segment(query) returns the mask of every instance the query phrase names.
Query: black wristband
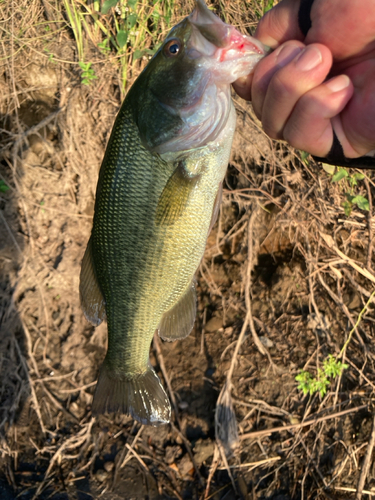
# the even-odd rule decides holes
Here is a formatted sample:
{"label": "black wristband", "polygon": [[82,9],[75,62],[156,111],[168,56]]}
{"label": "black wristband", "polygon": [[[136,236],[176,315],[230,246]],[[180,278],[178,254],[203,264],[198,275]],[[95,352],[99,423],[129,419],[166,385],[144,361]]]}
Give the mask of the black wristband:
{"label": "black wristband", "polygon": [[356,158],[346,158],[344,154],[342,146],[334,131],[333,134],[333,141],[331,149],[326,158],[313,156],[314,160],[318,162],[327,163],[332,165],[352,168],[363,169],[375,169],[375,156],[364,156]]}

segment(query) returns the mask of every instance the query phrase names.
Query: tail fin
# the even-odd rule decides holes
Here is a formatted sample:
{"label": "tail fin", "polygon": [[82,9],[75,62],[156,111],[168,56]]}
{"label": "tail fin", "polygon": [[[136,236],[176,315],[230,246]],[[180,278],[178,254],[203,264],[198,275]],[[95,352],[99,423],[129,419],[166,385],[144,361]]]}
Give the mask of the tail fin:
{"label": "tail fin", "polygon": [[92,407],[93,415],[116,412],[130,415],[136,420],[143,424],[155,426],[168,423],[171,416],[171,409],[169,400],[159,378],[149,363],[146,372],[129,377],[120,377],[111,371],[104,361],[100,371],[98,381],[94,395]]}

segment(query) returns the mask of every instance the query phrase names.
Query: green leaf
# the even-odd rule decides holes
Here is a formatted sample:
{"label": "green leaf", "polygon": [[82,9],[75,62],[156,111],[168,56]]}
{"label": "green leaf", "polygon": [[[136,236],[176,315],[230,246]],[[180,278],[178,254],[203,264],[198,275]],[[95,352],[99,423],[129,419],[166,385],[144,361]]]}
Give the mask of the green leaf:
{"label": "green leaf", "polygon": [[352,204],[355,197],[356,196],[354,196],[347,192],[345,195],[348,201],[348,202]]}
{"label": "green leaf", "polygon": [[349,174],[348,174],[347,170],[343,168],[339,168],[339,169],[336,173],[332,178],[332,182],[337,182],[343,179],[344,178],[348,177]]}
{"label": "green leaf", "polygon": [[365,175],[361,173],[356,173],[353,175],[353,179],[357,180],[355,181],[359,180],[363,180],[365,177]]}
{"label": "green leaf", "polygon": [[348,218],[350,216],[352,209],[352,203],[348,202],[350,201],[345,201],[347,202],[344,202],[342,206],[343,206],[345,214]]}
{"label": "green leaf", "polygon": [[139,0],[128,0],[128,2],[127,3],[131,10],[136,11],[137,1]]}
{"label": "green leaf", "polygon": [[268,1],[265,5],[264,9],[264,13],[265,13],[273,8],[273,6],[274,0],[268,0]]}
{"label": "green leaf", "polygon": [[144,55],[144,51],[137,49],[136,51],[135,49],[133,56],[133,60],[136,60],[140,58]]}
{"label": "green leaf", "polygon": [[136,13],[132,13],[128,16],[127,20],[128,28],[130,29],[134,27],[137,21],[137,17],[138,17]]}
{"label": "green leaf", "polygon": [[90,68],[92,63],[90,62],[86,63],[82,61],[78,61],[80,62],[78,63],[80,67],[83,71],[88,71]]}
{"label": "green leaf", "polygon": [[335,166],[324,163],[323,162],[322,166],[325,171],[330,175],[333,176],[335,172]]}
{"label": "green leaf", "polygon": [[100,51],[104,54],[108,53],[110,51],[110,47],[108,46],[109,42],[108,38],[104,40],[103,41],[98,43],[98,47]]}
{"label": "green leaf", "polygon": [[358,195],[352,199],[352,203],[357,205],[361,210],[369,211],[370,207],[369,205],[369,201],[364,197],[360,195]]}
{"label": "green leaf", "polygon": [[102,14],[106,15],[111,8],[116,6],[119,0],[106,0],[103,5],[101,10]]}
{"label": "green leaf", "polygon": [[123,30],[121,30],[117,33],[117,37],[116,38],[120,48],[122,48],[126,45],[128,37],[128,35],[127,31]]}
{"label": "green leaf", "polygon": [[1,179],[0,180],[0,193],[4,193],[8,191],[10,189],[8,185]]}

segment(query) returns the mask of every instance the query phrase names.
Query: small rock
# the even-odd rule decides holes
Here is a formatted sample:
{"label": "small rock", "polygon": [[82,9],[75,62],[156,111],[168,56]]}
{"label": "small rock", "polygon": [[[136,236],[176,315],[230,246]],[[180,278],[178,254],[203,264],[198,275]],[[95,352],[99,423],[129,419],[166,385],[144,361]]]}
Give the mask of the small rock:
{"label": "small rock", "polygon": [[182,449],[180,446],[176,445],[174,446],[167,446],[165,452],[165,461],[169,464],[171,464],[177,460],[182,454]]}
{"label": "small rock", "polygon": [[107,478],[109,473],[102,469],[99,469],[96,473],[95,475],[96,479],[100,482],[104,482]]}
{"label": "small rock", "polygon": [[183,444],[183,440],[180,435],[177,435],[175,439],[176,443],[181,444]]}
{"label": "small rock", "polygon": [[267,348],[271,348],[274,347],[274,344],[272,340],[265,336],[260,336],[259,339],[263,346]]}
{"label": "small rock", "polygon": [[41,161],[37,154],[30,150],[28,150],[24,160],[26,165],[31,166],[36,166],[40,165]]}
{"label": "small rock", "polygon": [[232,335],[234,330],[233,327],[228,327],[224,329],[224,335],[229,337],[230,336]]}
{"label": "small rock", "polygon": [[72,402],[70,405],[70,411],[74,414],[75,414],[79,411],[79,407],[77,403],[76,402]]}
{"label": "small rock", "polygon": [[200,439],[195,443],[194,450],[194,457],[196,462],[198,466],[202,465],[209,457],[213,456],[214,452],[214,443],[209,439],[204,440]]}
{"label": "small rock", "polygon": [[307,328],[308,328],[314,331],[319,330],[329,329],[330,325],[330,322],[328,318],[322,313],[320,313],[320,319],[316,313],[312,313],[306,318],[308,319]]}
{"label": "small rock", "polygon": [[180,401],[178,404],[179,408],[182,410],[186,410],[189,406],[189,404],[185,401]]}
{"label": "small rock", "polygon": [[107,471],[109,473],[113,470],[114,466],[114,462],[110,461],[109,461],[105,463],[104,466],[105,471]]}
{"label": "small rock", "polygon": [[220,317],[213,317],[206,323],[205,327],[205,331],[209,333],[213,333],[223,327],[223,319]]}
{"label": "small rock", "polygon": [[192,462],[188,454],[186,454],[181,460],[178,465],[178,468],[181,475],[183,479],[187,480],[191,479],[194,473],[194,467]]}
{"label": "small rock", "polygon": [[360,308],[361,304],[360,296],[356,293],[353,293],[351,296],[349,301],[347,305],[348,309],[353,310],[351,309],[356,309]]}

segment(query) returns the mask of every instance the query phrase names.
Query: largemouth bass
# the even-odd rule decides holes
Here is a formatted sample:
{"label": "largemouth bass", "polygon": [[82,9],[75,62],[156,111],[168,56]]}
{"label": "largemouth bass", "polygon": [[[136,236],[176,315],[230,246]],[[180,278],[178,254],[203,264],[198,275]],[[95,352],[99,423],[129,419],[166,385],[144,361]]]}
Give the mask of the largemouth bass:
{"label": "largemouth bass", "polygon": [[216,218],[221,195],[221,184],[226,171],[235,127],[236,115],[231,99],[230,84],[241,76],[246,76],[267,50],[260,42],[242,34],[210,12],[202,0],[198,0],[194,11],[170,31],[165,41],[129,91],[116,119],[101,167],[97,189],[92,233],[83,260],[80,281],[80,297],[85,316],[96,325],[106,318],[108,325],[108,350],[100,371],[92,406],[93,413],[118,412],[128,414],[143,424],[156,425],[170,421],[171,407],[165,391],[149,360],[150,345],[155,331],[164,339],[171,341],[186,337],[192,330],[196,314],[196,297],[194,276],[202,258],[208,234]]}

